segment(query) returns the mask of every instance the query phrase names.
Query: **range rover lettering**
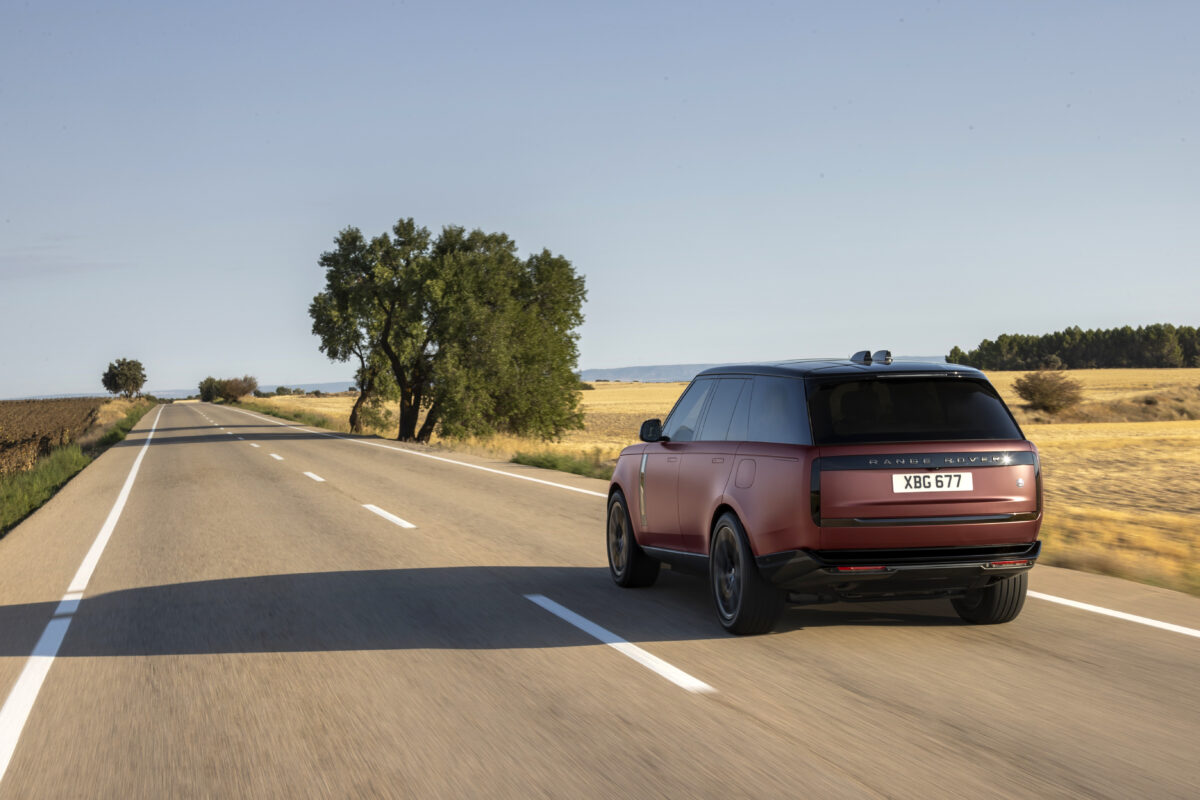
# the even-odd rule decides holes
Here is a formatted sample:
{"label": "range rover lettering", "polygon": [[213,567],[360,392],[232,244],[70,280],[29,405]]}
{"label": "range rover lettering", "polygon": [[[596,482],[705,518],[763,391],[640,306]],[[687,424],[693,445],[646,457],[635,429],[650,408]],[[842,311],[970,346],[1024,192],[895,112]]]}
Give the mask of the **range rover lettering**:
{"label": "range rover lettering", "polygon": [[644,587],[655,583],[661,564],[706,575],[720,624],[730,633],[762,634],[773,628],[786,604],[946,598],[964,621],[980,624],[1005,623],[1017,617],[1025,600],[1028,574],[1038,555],[1043,493],[1037,448],[1027,440],[1002,400],[980,370],[951,364],[894,361],[888,351],[861,352],[846,360],[809,360],[712,368],[700,373],[682,394],[666,419],[643,422],[639,443],[622,451],[609,490],[606,537],[611,578],[621,587]]}

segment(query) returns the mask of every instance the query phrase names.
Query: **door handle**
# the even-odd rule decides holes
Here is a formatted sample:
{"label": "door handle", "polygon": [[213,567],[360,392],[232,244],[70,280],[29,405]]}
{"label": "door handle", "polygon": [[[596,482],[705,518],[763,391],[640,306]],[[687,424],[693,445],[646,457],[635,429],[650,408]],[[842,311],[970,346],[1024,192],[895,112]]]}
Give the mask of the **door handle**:
{"label": "door handle", "polygon": [[674,462],[678,461],[678,457],[674,456],[670,456],[667,460],[669,462]]}
{"label": "door handle", "polygon": [[716,457],[712,458],[712,463],[716,464],[720,464],[723,463],[724,459],[723,457]]}

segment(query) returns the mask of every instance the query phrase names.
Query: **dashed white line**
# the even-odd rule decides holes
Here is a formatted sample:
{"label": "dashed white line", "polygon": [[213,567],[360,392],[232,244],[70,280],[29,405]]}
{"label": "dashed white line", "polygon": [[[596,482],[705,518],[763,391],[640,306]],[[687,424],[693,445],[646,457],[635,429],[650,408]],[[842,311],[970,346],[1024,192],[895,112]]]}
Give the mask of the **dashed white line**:
{"label": "dashed white line", "polygon": [[1163,622],[1149,618],[1131,614],[1034,591],[1027,591],[1028,596],[1067,606],[1148,626],[1189,636],[1200,638],[1200,630]]}
{"label": "dashed white line", "polygon": [[259,444],[255,443],[250,443],[250,446],[255,448],[259,448],[260,446]]}
{"label": "dashed white line", "polygon": [[383,518],[388,520],[401,527],[411,529],[415,528],[415,525],[372,504],[364,504],[363,507]]}
{"label": "dashed white line", "polygon": [[0,710],[0,782],[2,782],[25,725],[42,686],[70,625],[74,612],[122,513],[162,412],[160,405],[147,436],[103,525],[72,580],[67,592],[62,598]]}
{"label": "dashed white line", "polygon": [[325,479],[311,472],[304,472],[303,474],[308,477],[317,482],[325,482]]}
{"label": "dashed white line", "polygon": [[654,672],[688,691],[698,693],[715,693],[714,688],[646,651],[552,600],[540,594],[524,595],[527,599]]}
{"label": "dashed white line", "polygon": [[235,437],[239,440],[244,441],[244,437],[239,436]]}
{"label": "dashed white line", "polygon": [[283,461],[284,459],[280,456],[278,454],[272,453],[269,455],[274,459],[278,461]]}

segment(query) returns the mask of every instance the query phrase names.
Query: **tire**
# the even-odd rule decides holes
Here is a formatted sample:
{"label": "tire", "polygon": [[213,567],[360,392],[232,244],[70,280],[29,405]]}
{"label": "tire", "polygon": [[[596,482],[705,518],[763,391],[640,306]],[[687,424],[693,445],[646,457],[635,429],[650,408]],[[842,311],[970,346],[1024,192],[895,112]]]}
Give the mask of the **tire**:
{"label": "tire", "polygon": [[611,578],[617,585],[626,588],[648,587],[654,584],[659,574],[660,562],[646,555],[636,542],[624,494],[619,489],[611,495],[608,505],[607,530],[606,540]]}
{"label": "tire", "polygon": [[963,620],[975,624],[996,624],[1010,622],[1018,616],[1023,606],[1027,591],[1028,573],[1024,572],[1018,575],[996,582],[984,588],[970,591],[963,597],[952,600],[954,609]]}
{"label": "tire", "polygon": [[778,620],[785,604],[785,593],[762,578],[758,570],[743,527],[734,513],[727,512],[719,518],[714,526],[711,538],[709,564],[709,582],[719,622],[726,631],[740,635],[762,634],[771,630]]}

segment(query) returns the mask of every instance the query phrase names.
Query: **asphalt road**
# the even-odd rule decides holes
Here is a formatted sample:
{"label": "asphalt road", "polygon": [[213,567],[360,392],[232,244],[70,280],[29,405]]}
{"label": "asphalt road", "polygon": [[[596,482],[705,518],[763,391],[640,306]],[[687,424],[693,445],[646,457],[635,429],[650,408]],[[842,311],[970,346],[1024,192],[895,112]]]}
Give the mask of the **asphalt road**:
{"label": "asphalt road", "polygon": [[[603,556],[603,482],[454,455],[457,462],[492,467],[505,475],[421,456],[382,441],[338,438],[218,406],[179,404],[154,413],[0,543],[0,738],[16,741],[7,764],[0,748],[0,798],[133,797],[1034,797],[1193,798],[1200,795],[1200,637],[1032,598],[1014,624],[978,627],[962,624],[945,601],[789,609],[774,635],[736,639],[719,630],[702,580],[666,572],[653,589],[629,591],[611,585]],[[1200,600],[1151,587],[1040,566],[1031,573],[1033,590],[1199,630]],[[79,572],[140,454],[143,460],[92,575]],[[544,598],[637,647],[609,646],[529,598]],[[82,600],[59,603],[82,580]]]}

